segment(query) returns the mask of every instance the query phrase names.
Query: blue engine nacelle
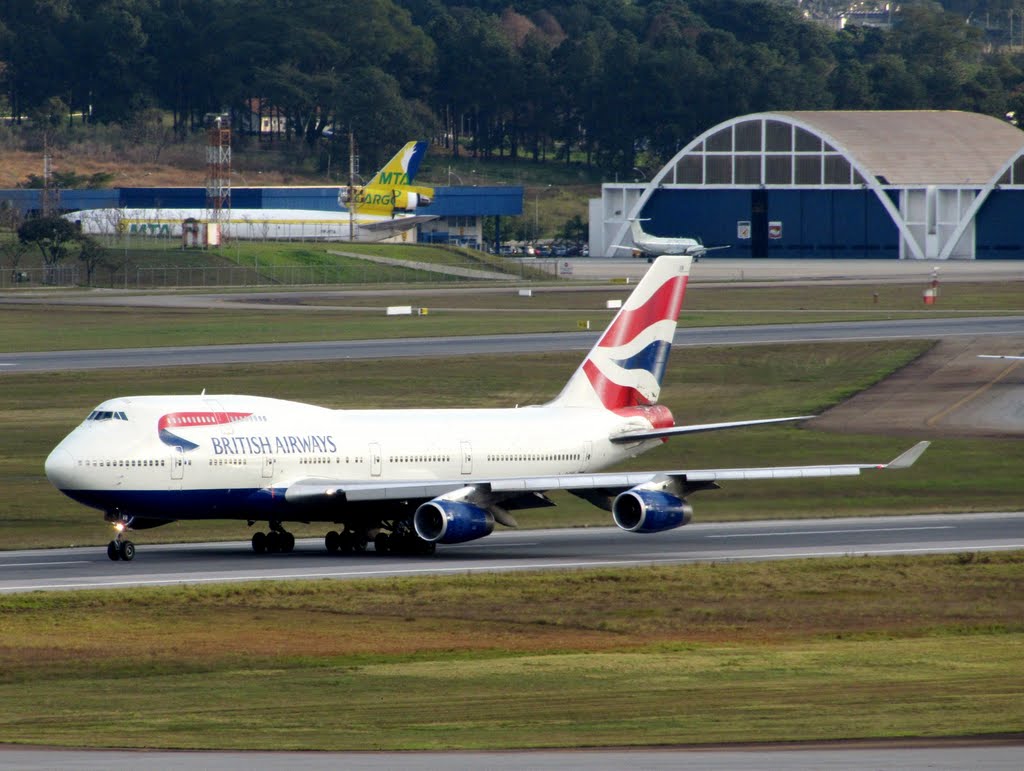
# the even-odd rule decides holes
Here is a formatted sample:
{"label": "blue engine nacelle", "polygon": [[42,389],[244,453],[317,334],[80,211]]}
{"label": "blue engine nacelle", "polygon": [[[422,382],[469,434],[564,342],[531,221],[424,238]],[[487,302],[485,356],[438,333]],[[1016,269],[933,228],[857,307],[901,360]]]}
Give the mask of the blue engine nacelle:
{"label": "blue engine nacelle", "polygon": [[474,504],[437,498],[419,506],[414,513],[413,522],[415,530],[421,539],[430,542],[448,544],[467,542],[489,535],[494,529],[494,517],[490,512]]}
{"label": "blue engine nacelle", "polygon": [[612,505],[612,514],[616,525],[625,531],[637,533],[655,533],[675,528],[687,524],[692,518],[692,508],[685,500],[666,492],[635,488],[617,495]]}

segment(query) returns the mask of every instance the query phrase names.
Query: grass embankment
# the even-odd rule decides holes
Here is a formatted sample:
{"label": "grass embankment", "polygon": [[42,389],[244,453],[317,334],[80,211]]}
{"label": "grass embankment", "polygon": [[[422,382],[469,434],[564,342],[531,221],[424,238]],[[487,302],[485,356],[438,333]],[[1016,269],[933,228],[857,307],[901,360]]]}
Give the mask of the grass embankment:
{"label": "grass embankment", "polygon": [[[603,328],[614,314],[605,307],[608,299],[623,299],[634,287],[621,284],[587,288],[543,286],[530,297],[520,297],[516,287],[480,287],[457,291],[431,291],[409,284],[394,284],[385,297],[372,291],[351,293],[339,298],[312,292],[309,297],[277,302],[268,296],[265,310],[234,308],[228,301],[224,309],[146,308],[144,314],[134,307],[7,304],[0,306],[0,321],[4,330],[0,351],[91,349],[177,345],[313,341],[322,340],[578,331],[579,322],[589,321],[593,331]],[[681,327],[849,320],[932,317],[942,315],[1023,313],[1024,284],[964,284],[947,288],[941,308],[923,309],[916,286],[895,284],[878,287],[879,302],[874,304],[871,287],[795,287],[723,288],[694,286],[688,293],[680,322]],[[429,316],[385,317],[385,306],[399,304],[429,309]],[[294,306],[318,306],[315,310]]]}
{"label": "grass embankment", "polygon": [[[466,357],[455,360],[425,360],[298,363],[268,368],[262,365],[20,375],[5,373],[0,398],[0,483],[6,491],[0,509],[0,543],[4,549],[105,543],[110,534],[97,513],[70,501],[51,487],[41,471],[46,454],[97,404],[113,395],[172,393],[249,393],[311,402],[334,408],[377,408],[522,405],[550,400],[578,365],[579,353]],[[1013,510],[1021,504],[1019,470],[1024,462],[1024,443],[1011,440],[956,440],[938,441],[911,470],[828,480],[785,480],[729,483],[721,490],[696,494],[692,499],[699,520],[998,510]],[[888,343],[855,343],[676,350],[660,400],[674,410],[677,422],[697,422],[816,413],[881,379],[928,349],[928,342],[903,341]],[[701,434],[674,440],[626,465],[632,468],[693,468],[888,461],[918,438],[834,434],[785,426]],[[522,527],[609,525],[609,515],[571,496],[557,495],[558,508],[516,513]],[[142,543],[248,537],[249,531],[242,522],[177,523],[139,534]],[[295,526],[296,535],[323,535],[324,526]]]}
{"label": "grass embankment", "polygon": [[1019,731],[1024,723],[1024,658],[1024,553],[907,558],[861,558],[553,573],[240,585],[0,597],[0,741],[55,745],[244,749],[409,749],[609,746],[980,734]]}

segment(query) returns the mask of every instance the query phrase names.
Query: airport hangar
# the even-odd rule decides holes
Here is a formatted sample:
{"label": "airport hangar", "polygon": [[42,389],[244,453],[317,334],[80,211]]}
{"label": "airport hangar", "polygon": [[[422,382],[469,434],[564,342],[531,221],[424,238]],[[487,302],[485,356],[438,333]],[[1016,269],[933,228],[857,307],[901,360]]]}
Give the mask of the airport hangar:
{"label": "airport hangar", "polygon": [[629,218],[644,218],[643,229],[654,236],[699,237],[707,246],[728,245],[727,249],[709,252],[708,257],[758,258],[1024,259],[1024,131],[991,116],[955,111],[797,111],[750,114],[718,124],[691,141],[648,182],[603,184],[601,198],[590,200],[590,249],[592,255],[623,255],[617,246],[632,246]]}
{"label": "airport hangar", "polygon": [[[433,202],[419,213],[436,215],[437,219],[422,224],[416,228],[416,240],[421,243],[438,243],[483,248],[483,217],[493,216],[498,218],[500,232],[500,217],[521,215],[523,211],[523,188],[519,186],[436,186]],[[63,211],[103,208],[130,210],[139,209],[202,209],[206,207],[206,189],[198,187],[144,187],[140,188],[68,189],[59,191],[57,207]],[[343,211],[338,202],[339,186],[305,187],[238,187],[231,190],[231,206],[235,209],[289,209],[332,212]],[[0,200],[26,214],[41,210],[41,189],[9,189],[0,191]],[[161,236],[165,233],[138,231],[139,236]]]}

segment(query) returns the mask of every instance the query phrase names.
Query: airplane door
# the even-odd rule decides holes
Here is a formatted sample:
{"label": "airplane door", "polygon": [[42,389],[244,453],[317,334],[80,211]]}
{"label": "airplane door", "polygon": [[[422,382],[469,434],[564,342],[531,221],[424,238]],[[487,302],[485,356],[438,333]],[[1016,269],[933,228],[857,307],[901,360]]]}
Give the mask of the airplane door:
{"label": "airplane door", "polygon": [[380,445],[377,443],[372,443],[369,445],[370,463],[370,472],[372,477],[380,477],[382,472],[382,455]]}
{"label": "airplane door", "polygon": [[460,443],[461,449],[461,472],[464,476],[472,473],[472,454],[471,443],[467,441],[463,441]]}
{"label": "airplane door", "polygon": [[589,469],[592,453],[592,441],[585,441],[581,452],[580,469],[581,473]]}
{"label": "airplane door", "polygon": [[170,460],[171,468],[171,480],[183,480],[184,457],[182,448],[177,446],[173,448]]}
{"label": "airplane door", "polygon": [[270,456],[264,456],[262,470],[262,477],[265,479],[272,479],[274,474],[275,458]]}

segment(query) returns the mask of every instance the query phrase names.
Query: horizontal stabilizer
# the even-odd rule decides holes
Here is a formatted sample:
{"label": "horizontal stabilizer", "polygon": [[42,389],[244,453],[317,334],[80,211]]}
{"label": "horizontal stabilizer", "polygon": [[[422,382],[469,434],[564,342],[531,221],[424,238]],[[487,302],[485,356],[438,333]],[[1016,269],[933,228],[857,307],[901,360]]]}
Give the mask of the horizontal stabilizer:
{"label": "horizontal stabilizer", "polygon": [[759,425],[806,420],[816,416],[795,416],[780,418],[751,420],[677,426],[629,432],[609,437],[612,443],[626,443],[671,437],[676,435],[705,432]]}

